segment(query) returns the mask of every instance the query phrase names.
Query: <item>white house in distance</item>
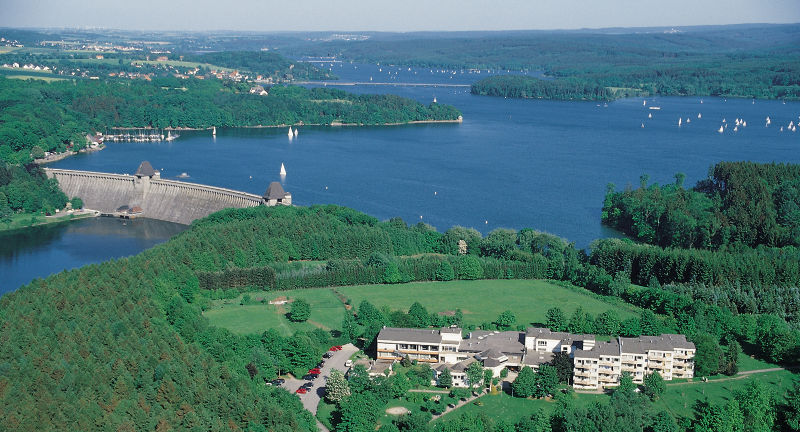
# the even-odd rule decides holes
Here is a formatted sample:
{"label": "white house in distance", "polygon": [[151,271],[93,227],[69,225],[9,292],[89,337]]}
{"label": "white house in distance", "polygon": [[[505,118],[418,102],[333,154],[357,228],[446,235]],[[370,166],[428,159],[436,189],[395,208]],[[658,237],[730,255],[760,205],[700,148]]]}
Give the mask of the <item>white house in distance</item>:
{"label": "white house in distance", "polygon": [[470,363],[480,361],[484,369],[491,369],[496,377],[504,367],[516,371],[527,365],[536,371],[541,364],[549,363],[556,353],[562,352],[574,359],[575,367],[573,385],[576,389],[595,389],[619,385],[619,379],[622,371],[631,372],[635,382],[642,383],[645,375],[658,371],[665,380],[692,377],[695,346],[682,335],[667,334],[659,336],[644,336],[637,338],[619,338],[615,341],[597,343],[594,335],[554,332],[544,328],[528,328],[526,332],[476,330],[463,337],[461,328],[417,329],[384,327],[377,337],[377,360],[396,361],[405,357],[430,364],[436,374],[435,381],[444,369],[450,369],[455,387],[469,385],[465,372]]}

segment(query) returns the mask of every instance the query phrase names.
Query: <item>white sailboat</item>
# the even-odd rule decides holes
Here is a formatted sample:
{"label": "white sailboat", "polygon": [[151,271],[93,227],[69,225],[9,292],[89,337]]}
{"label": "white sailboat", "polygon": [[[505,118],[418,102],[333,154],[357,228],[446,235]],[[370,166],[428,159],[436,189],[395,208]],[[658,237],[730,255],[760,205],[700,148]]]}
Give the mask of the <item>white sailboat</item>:
{"label": "white sailboat", "polygon": [[281,165],[280,171],[280,175],[281,177],[285,177],[287,175],[285,167],[283,163]]}
{"label": "white sailboat", "polygon": [[212,126],[212,136],[216,136],[216,127],[214,126]]}
{"label": "white sailboat", "polygon": [[766,119],[766,126],[770,126],[769,125],[771,122],[771,120],[769,116],[767,116]]}
{"label": "white sailboat", "polygon": [[721,125],[718,131],[719,133],[723,133],[724,131],[723,125],[722,127]]}
{"label": "white sailboat", "polygon": [[648,116],[649,119],[652,119],[652,113],[649,113]]}
{"label": "white sailboat", "polygon": [[691,121],[692,120],[688,117],[687,116],[686,123],[690,123]]}
{"label": "white sailboat", "polygon": [[643,100],[643,106],[646,106],[646,100]]}
{"label": "white sailboat", "polygon": [[299,132],[299,128],[295,128],[293,132],[294,137],[297,137]]}
{"label": "white sailboat", "polygon": [[702,118],[702,114],[700,113],[698,113],[697,118],[700,119]]}
{"label": "white sailboat", "polygon": [[679,118],[678,123],[679,128],[682,124],[682,118]]}
{"label": "white sailboat", "polygon": [[290,126],[287,134],[291,139],[294,135],[293,132],[291,127]]}

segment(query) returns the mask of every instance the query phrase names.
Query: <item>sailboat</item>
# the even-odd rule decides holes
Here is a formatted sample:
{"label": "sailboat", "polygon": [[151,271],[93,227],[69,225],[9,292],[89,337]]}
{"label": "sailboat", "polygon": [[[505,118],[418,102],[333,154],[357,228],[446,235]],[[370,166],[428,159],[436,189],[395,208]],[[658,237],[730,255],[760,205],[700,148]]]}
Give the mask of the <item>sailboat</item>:
{"label": "sailboat", "polygon": [[678,124],[679,128],[682,124],[682,120],[683,119],[679,118]]}
{"label": "sailboat", "polygon": [[702,114],[700,113],[698,113],[697,118],[700,119],[702,118]]}
{"label": "sailboat", "polygon": [[216,127],[214,126],[212,126],[212,136],[216,136]]}
{"label": "sailboat", "polygon": [[290,126],[287,134],[290,138],[294,136],[293,132],[291,127]]}
{"label": "sailboat", "polygon": [[718,131],[719,133],[723,133],[724,131],[723,125],[722,127],[721,125]]}
{"label": "sailboat", "polygon": [[649,119],[652,119],[652,113],[649,113],[648,116]]}
{"label": "sailboat", "polygon": [[299,132],[299,128],[295,128],[293,132],[293,134],[296,138],[297,137]]}
{"label": "sailboat", "polygon": [[690,123],[691,121],[692,120],[688,117],[687,116],[686,123]]}
{"label": "sailboat", "polygon": [[283,163],[281,164],[280,175],[281,177],[285,177],[287,175],[285,167]]}
{"label": "sailboat", "polygon": [[769,116],[767,116],[766,119],[766,126],[768,126],[771,122],[771,120]]}
{"label": "sailboat", "polygon": [[646,100],[643,100],[643,106],[646,106]]}

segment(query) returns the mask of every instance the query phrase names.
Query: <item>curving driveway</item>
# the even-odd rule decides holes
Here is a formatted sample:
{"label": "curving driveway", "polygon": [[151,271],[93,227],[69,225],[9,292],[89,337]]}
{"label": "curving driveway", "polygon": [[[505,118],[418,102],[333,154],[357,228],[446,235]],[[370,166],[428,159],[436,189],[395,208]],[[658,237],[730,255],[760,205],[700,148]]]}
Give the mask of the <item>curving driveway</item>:
{"label": "curving driveway", "polygon": [[[300,399],[305,409],[316,415],[317,408],[321,398],[325,393],[324,385],[332,369],[337,369],[345,373],[349,368],[345,367],[345,363],[359,349],[351,344],[347,344],[342,346],[342,350],[333,352],[332,358],[325,359],[325,363],[321,370],[320,376],[315,380],[311,381],[313,385],[306,394],[296,394]],[[287,378],[286,381],[282,387],[293,394],[300,386],[308,381],[300,379]]]}

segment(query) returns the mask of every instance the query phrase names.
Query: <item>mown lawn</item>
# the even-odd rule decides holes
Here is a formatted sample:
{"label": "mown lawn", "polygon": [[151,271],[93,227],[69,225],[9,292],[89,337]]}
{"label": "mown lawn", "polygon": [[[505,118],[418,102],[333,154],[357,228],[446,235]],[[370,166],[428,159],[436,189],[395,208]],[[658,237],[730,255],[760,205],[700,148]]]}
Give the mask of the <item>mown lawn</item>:
{"label": "mown lawn", "polygon": [[[506,393],[502,392],[497,395],[487,394],[457,409],[446,414],[435,421],[453,420],[466,413],[471,413],[475,414],[482,413],[495,420],[504,419],[512,424],[536,412],[541,411],[550,415],[557,404],[553,401],[542,399],[526,399],[514,397]],[[608,395],[600,394],[574,394],[576,405],[581,406],[608,399]],[[482,405],[475,404],[478,400]]]}
{"label": "mown lawn", "polygon": [[572,289],[559,286],[543,280],[478,280],[476,281],[424,282],[393,285],[363,285],[337,288],[337,290],[350,299],[355,308],[362,300],[366,300],[378,307],[387,306],[391,309],[407,311],[413,302],[418,301],[431,312],[454,311],[459,308],[463,311],[465,323],[479,325],[485,322],[493,322],[504,310],[510,310],[517,316],[517,324],[545,323],[546,319],[546,310],[558,306],[569,316],[580,306],[586,311],[594,315],[610,310],[615,311],[622,320],[639,314],[634,308],[624,305],[611,304],[578,288]]}
{"label": "mown lawn", "polygon": [[[344,307],[330,289],[314,289],[312,290],[266,291],[246,293],[255,301],[260,298],[265,299],[264,303],[240,305],[242,296],[229,300],[215,300],[209,309],[204,312],[211,325],[226,328],[235,333],[244,334],[260,334],[270,328],[275,328],[284,335],[289,335],[299,330],[311,330],[315,328],[321,328],[325,330],[338,329],[343,319]],[[289,310],[291,304],[279,305],[269,305],[268,301],[280,296],[285,296],[290,299],[303,299],[311,305],[311,318],[305,323],[294,323],[288,320],[285,315]]]}
{"label": "mown lawn", "polygon": [[[734,397],[734,392],[744,387],[752,380],[757,380],[764,386],[772,391],[782,401],[785,397],[787,389],[791,387],[793,379],[797,379],[799,375],[786,370],[737,376],[712,380],[705,383],[694,381],[687,383],[667,383],[667,389],[663,396],[655,402],[655,409],[660,410],[668,410],[676,419],[680,417],[692,417],[695,401],[707,398],[711,402],[717,404],[723,404]],[[772,368],[776,366],[767,364]]]}

